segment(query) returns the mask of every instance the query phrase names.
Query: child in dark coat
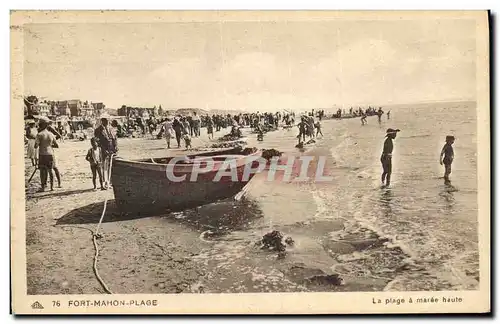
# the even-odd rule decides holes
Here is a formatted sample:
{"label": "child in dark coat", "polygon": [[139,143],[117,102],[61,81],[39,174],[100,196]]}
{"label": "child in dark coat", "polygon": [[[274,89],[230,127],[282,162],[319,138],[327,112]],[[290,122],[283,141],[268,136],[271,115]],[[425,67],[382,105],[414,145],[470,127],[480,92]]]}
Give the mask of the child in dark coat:
{"label": "child in dark coat", "polygon": [[97,144],[96,138],[91,138],[91,147],[88,151],[86,156],[86,160],[90,163],[90,169],[91,167],[93,186],[94,190],[96,190],[96,176],[98,173],[101,189],[101,190],[105,190],[103,185],[102,162],[101,148]]}

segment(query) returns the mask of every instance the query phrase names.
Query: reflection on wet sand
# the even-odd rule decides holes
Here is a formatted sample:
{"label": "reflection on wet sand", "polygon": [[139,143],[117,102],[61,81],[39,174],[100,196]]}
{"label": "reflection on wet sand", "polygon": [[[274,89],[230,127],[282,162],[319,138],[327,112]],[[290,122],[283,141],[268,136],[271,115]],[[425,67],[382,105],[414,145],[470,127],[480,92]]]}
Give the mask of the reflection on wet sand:
{"label": "reflection on wet sand", "polygon": [[457,191],[456,187],[455,187],[450,184],[445,184],[444,187],[439,194],[439,195],[442,199],[444,203],[444,212],[447,214],[452,214],[456,203],[455,198],[453,193]]}
{"label": "reflection on wet sand", "polygon": [[381,209],[385,217],[390,217],[391,219],[394,215],[393,210],[393,205],[392,201],[393,199],[393,195],[392,190],[388,189],[386,189],[381,191],[380,200]]}

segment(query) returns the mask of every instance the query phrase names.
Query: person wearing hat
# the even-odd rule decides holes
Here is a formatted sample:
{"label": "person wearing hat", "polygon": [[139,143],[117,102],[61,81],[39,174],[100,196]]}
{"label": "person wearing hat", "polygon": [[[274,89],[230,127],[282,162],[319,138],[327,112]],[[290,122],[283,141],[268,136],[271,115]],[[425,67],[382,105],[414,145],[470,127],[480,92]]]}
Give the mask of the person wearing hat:
{"label": "person wearing hat", "polygon": [[454,136],[448,135],[445,140],[446,142],[442,149],[440,156],[440,164],[445,166],[445,170],[444,177],[445,184],[447,184],[451,183],[449,179],[449,175],[451,174],[451,165],[453,161],[454,157],[454,151],[452,145],[454,144],[455,138]]}
{"label": "person wearing hat", "polygon": [[35,148],[36,137],[38,133],[35,122],[34,120],[30,120],[26,129],[26,133],[25,135],[27,139],[27,157],[31,160],[32,164],[32,166],[36,166],[38,163],[38,149]]}
{"label": "person wearing hat", "polygon": [[109,125],[107,116],[103,115],[101,118],[101,125],[95,129],[94,134],[98,141],[101,150],[103,165],[102,164],[103,169],[102,171],[105,181],[105,186],[106,190],[110,185],[109,181],[110,181],[108,172],[111,160],[111,156],[117,152],[117,142],[116,135]]}
{"label": "person wearing hat", "polygon": [[386,138],[384,142],[383,151],[380,160],[382,164],[383,172],[381,177],[382,185],[388,187],[390,183],[392,171],[392,161],[393,143],[393,139],[395,139],[397,134],[400,130],[396,129],[389,128],[386,132]]}
{"label": "person wearing hat", "polygon": [[54,160],[54,156],[53,148],[58,147],[55,135],[47,129],[49,122],[46,118],[41,118],[39,121],[39,131],[36,136],[35,147],[39,149],[39,159],[38,164],[40,171],[41,184],[41,188],[39,192],[44,192],[47,184],[47,176],[51,177],[50,178],[50,190],[53,191],[53,172],[52,172]]}

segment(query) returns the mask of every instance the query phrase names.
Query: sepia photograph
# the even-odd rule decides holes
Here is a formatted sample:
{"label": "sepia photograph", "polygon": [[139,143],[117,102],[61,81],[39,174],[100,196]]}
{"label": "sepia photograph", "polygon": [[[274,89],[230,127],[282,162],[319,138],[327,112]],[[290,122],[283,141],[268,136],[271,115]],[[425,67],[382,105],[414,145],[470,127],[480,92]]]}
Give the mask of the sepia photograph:
{"label": "sepia photograph", "polygon": [[28,314],[67,313],[310,313],[489,312],[490,308],[490,166],[489,13],[485,11],[11,11],[11,207],[13,311]]}

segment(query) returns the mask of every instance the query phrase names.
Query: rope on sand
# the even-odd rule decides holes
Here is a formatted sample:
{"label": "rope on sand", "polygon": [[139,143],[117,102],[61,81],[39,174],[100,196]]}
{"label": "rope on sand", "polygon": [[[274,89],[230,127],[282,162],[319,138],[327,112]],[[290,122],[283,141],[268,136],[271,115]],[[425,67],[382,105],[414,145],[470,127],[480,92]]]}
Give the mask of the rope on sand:
{"label": "rope on sand", "polygon": [[[97,265],[99,253],[99,248],[96,240],[102,237],[99,233],[99,230],[104,217],[106,211],[108,198],[106,196],[104,203],[103,211],[102,212],[101,217],[92,236],[93,242],[95,249],[95,253],[93,265],[93,269],[96,276],[101,285],[108,294],[113,294],[104,281],[98,272]],[[113,158],[116,154],[112,154],[110,158],[110,163],[108,172],[107,183],[109,184],[110,182]]]}

